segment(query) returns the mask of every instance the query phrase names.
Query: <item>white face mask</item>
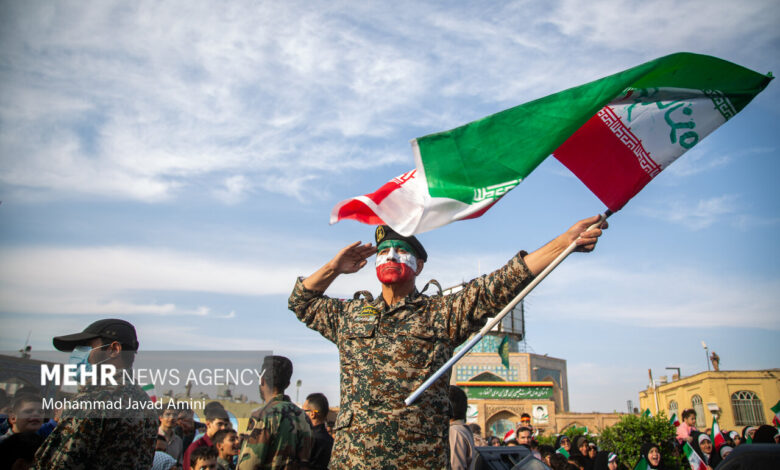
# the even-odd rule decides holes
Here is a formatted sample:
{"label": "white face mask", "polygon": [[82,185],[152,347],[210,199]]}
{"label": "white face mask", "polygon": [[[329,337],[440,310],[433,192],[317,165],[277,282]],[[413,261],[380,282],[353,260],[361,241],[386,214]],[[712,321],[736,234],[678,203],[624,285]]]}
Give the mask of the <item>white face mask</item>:
{"label": "white face mask", "polygon": [[377,254],[376,259],[376,265],[377,267],[388,262],[394,262],[407,265],[413,271],[417,271],[417,266],[416,257],[410,253],[399,253],[395,247],[391,247],[385,254]]}

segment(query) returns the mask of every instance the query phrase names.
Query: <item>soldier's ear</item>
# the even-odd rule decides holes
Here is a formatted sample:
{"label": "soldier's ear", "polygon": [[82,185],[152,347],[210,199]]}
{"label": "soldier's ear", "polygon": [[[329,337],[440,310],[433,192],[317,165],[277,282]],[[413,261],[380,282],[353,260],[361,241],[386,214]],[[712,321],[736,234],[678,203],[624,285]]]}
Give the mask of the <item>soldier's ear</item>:
{"label": "soldier's ear", "polygon": [[423,269],[424,265],[424,261],[420,259],[417,259],[417,268],[415,274],[416,276],[420,274]]}

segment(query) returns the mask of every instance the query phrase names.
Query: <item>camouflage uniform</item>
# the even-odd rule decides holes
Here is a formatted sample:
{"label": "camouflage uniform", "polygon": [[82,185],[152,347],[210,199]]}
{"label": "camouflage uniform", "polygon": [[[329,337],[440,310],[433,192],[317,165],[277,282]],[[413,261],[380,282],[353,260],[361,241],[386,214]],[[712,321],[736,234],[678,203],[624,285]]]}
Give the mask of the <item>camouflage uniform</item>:
{"label": "camouflage uniform", "polygon": [[301,464],[308,460],[312,447],[313,440],[311,428],[303,411],[280,393],[275,396],[263,407],[252,413],[247,429],[249,436],[243,443],[237,466],[238,470],[275,469],[295,470],[307,467]]}
{"label": "camouflage uniform", "polygon": [[394,306],[388,306],[383,299],[359,298],[348,300],[331,299],[319,292],[306,289],[299,277],[289,300],[289,307],[299,319],[337,345],[340,355],[340,410],[334,427],[335,439],[330,468],[371,469],[446,468],[449,462],[448,451],[449,407],[448,389],[449,375],[445,374],[421,395],[416,402],[407,407],[403,400],[451,357],[454,349],[485,324],[488,316],[496,315],[533,277],[521,258],[526,254],[521,252],[495,272],[471,281],[459,292],[446,296],[424,296],[416,291]]}
{"label": "camouflage uniform", "polygon": [[75,470],[84,469],[139,469],[148,470],[152,465],[159,423],[157,411],[153,409],[135,410],[126,409],[128,401],[151,404],[149,397],[140,387],[128,384],[124,385],[120,382],[118,386],[87,386],[71,400],[89,402],[121,400],[123,410],[64,410],[61,420],[36,453],[33,469],[40,470],[63,469]]}

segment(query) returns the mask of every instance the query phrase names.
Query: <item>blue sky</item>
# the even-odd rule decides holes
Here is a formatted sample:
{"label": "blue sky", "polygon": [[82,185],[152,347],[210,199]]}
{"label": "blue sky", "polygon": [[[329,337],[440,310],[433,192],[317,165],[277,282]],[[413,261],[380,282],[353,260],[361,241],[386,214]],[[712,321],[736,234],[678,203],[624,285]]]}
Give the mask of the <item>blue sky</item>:
{"label": "blue sky", "polygon": [[[0,337],[0,350],[19,350],[29,333],[33,349],[50,349],[53,335],[77,331],[101,317],[123,317],[136,324],[142,347],[149,349],[271,350],[293,358],[302,394],[323,390],[333,403],[338,398],[338,357],[335,347],[298,322],[285,306],[296,275],[309,275],[350,241],[371,239],[372,228],[348,221],[328,226],[329,211],[340,200],[371,191],[414,165],[408,140],[459,125],[483,116],[680,50],[711,54],[761,72],[780,72],[780,9],[773,1],[611,2],[460,2],[455,6],[434,2],[84,2],[4,1],[0,3]],[[610,220],[612,225],[594,254],[572,256],[526,300],[528,347],[568,361],[571,408],[575,411],[621,411],[646,386],[648,367],[658,376],[678,365],[685,376],[706,369],[702,340],[720,355],[723,369],[778,368],[780,317],[780,190],[775,180],[780,171],[780,92],[773,82],[745,110],[674,163]],[[519,249],[534,250],[579,219],[605,210],[602,204],[556,160],[549,159],[481,219],[453,224],[419,236],[431,256],[421,277],[451,285],[499,267]],[[369,270],[339,279],[328,292],[345,297],[362,288],[378,292],[378,282]]]}

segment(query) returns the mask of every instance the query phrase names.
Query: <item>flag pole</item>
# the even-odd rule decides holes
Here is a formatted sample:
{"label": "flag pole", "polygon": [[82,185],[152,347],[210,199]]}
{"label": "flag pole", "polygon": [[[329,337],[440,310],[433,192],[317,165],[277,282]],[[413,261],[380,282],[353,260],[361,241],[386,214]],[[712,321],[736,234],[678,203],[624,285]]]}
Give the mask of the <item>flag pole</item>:
{"label": "flag pole", "polygon": [[[466,343],[462,349],[455,354],[419,387],[405,399],[405,404],[408,406],[415,402],[419,396],[437,380],[468,352],[524,298],[553,270],[570,254],[575,250],[577,246],[575,240],[544,269],[510,302],[477,333]],[[598,227],[613,213],[607,210],[601,217],[599,221],[589,227],[587,231]]]}

